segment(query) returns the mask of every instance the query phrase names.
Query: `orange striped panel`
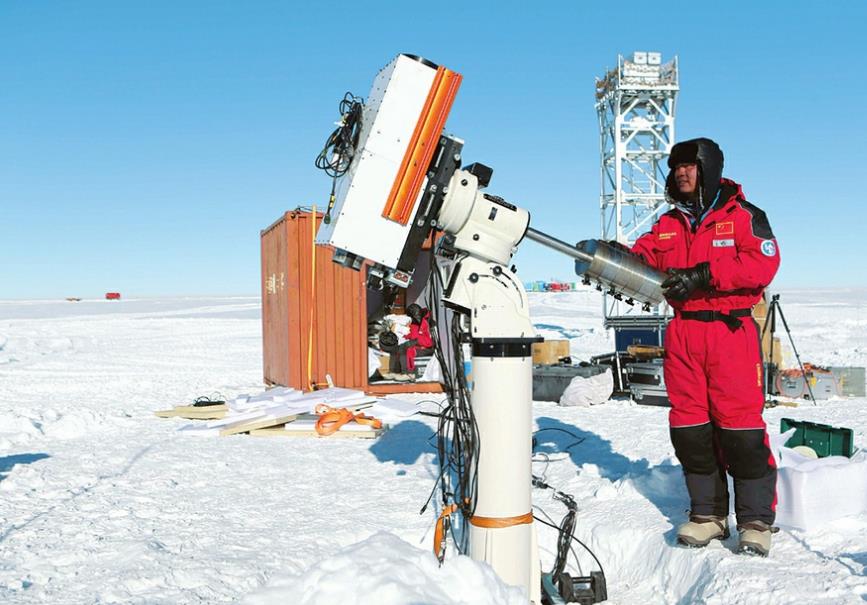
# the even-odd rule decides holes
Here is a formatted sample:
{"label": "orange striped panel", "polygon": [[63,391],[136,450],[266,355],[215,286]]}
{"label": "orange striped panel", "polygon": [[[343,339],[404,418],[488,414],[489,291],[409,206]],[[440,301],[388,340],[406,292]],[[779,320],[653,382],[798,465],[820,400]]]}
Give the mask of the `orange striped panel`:
{"label": "orange striped panel", "polygon": [[441,66],[437,72],[399,169],[381,216],[404,225],[408,224],[415,200],[423,183],[429,165],[462,79],[460,74]]}

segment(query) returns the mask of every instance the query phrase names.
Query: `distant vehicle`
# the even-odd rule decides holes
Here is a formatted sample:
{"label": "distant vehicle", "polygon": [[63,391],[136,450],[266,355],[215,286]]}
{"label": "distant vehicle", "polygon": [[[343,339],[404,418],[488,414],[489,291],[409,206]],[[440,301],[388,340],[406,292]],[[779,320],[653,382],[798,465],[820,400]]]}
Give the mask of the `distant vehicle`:
{"label": "distant vehicle", "polygon": [[64,300],[72,302],[77,302],[82,300],[81,298],[77,297],[68,297]]}
{"label": "distant vehicle", "polygon": [[118,292],[107,292],[105,295],[105,299],[108,300],[120,300],[122,295]]}
{"label": "distant vehicle", "polygon": [[569,291],[573,290],[573,285],[569,282],[550,282],[546,284],[546,291],[557,292],[562,292]]}

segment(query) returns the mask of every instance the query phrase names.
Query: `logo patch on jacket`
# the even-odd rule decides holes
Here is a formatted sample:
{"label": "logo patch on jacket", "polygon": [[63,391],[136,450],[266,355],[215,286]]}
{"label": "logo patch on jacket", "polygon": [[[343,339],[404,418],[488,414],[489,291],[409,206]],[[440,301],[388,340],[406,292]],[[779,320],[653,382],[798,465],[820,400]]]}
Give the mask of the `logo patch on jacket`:
{"label": "logo patch on jacket", "polygon": [[734,247],[735,244],[734,239],[713,239],[713,247],[717,248],[724,247]]}
{"label": "logo patch on jacket", "polygon": [[776,255],[776,243],[772,240],[764,240],[761,245],[761,250],[764,255],[768,257],[772,257]]}
{"label": "logo patch on jacket", "polygon": [[659,233],[658,238],[660,240],[667,240],[672,238],[676,236],[678,232],[661,232],[663,233]]}
{"label": "logo patch on jacket", "polygon": [[715,227],[715,235],[734,235],[734,224],[731,220],[727,222],[717,223]]}

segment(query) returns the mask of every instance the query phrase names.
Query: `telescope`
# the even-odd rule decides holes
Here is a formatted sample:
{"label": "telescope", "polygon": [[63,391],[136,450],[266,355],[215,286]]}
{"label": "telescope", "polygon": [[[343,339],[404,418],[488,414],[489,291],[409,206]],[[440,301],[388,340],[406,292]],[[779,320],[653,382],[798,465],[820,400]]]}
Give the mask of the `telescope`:
{"label": "telescope", "polygon": [[400,54],[379,72],[365,102],[346,97],[341,122],[317,162],[334,177],[328,211],[317,235],[317,243],[334,247],[334,261],[357,270],[367,268],[369,286],[391,283],[405,288],[410,284],[423,243],[436,236],[436,262],[445,286],[440,303],[460,315],[472,352],[473,382],[469,400],[478,435],[478,455],[471,470],[476,484],[471,503],[455,502],[466,511],[470,557],[489,563],[506,583],[524,587],[531,601],[540,605],[542,578],[531,502],[532,410],[532,343],[541,341],[531,322],[527,294],[510,261],[525,238],[570,257],[584,280],[628,303],[648,306],[662,303],[664,274],[644,264],[640,258],[603,241],[587,240],[575,246],[531,227],[529,211],[487,191],[494,171],[483,163],[462,164],[463,141],[442,131],[462,80],[461,74],[416,56]]}

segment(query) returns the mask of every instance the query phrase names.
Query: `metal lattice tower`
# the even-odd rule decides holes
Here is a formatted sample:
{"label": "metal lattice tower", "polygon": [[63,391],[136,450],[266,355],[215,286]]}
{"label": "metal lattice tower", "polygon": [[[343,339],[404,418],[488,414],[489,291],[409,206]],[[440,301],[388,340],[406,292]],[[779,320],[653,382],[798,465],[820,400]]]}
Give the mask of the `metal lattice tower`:
{"label": "metal lattice tower", "polygon": [[[677,57],[663,65],[659,52],[635,52],[630,61],[619,54],[616,68],[607,72],[603,78],[596,80],[596,106],[599,120],[601,164],[601,239],[632,244],[669,207],[665,199],[665,179],[668,171],[666,161],[674,141],[675,109],[679,87]],[[606,317],[619,314],[617,300],[606,306]]]}

